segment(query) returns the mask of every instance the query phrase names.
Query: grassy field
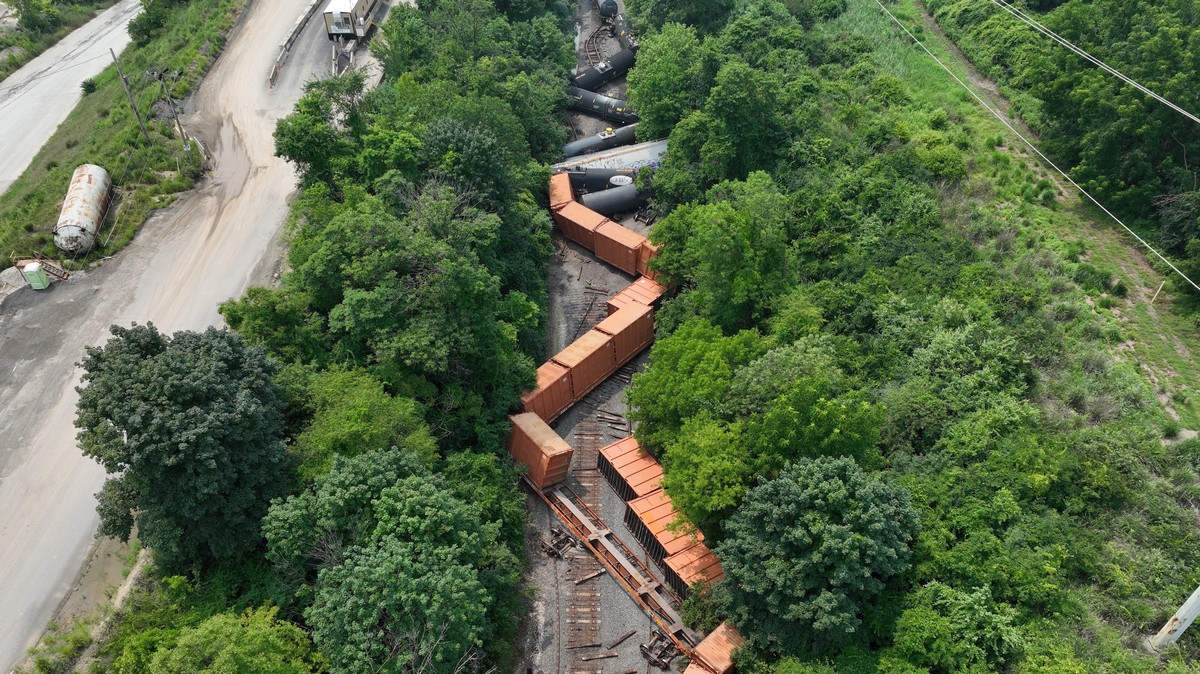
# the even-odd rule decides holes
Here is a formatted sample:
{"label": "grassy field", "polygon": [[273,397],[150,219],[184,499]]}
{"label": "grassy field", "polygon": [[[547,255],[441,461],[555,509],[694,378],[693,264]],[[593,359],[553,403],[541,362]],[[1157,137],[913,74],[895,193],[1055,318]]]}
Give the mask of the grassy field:
{"label": "grassy field", "polygon": [[116,0],[99,0],[98,2],[82,4],[56,4],[61,23],[54,31],[43,33],[18,30],[5,34],[0,34],[0,52],[12,47],[19,47],[19,53],[10,53],[0,61],[0,82],[14,72],[72,32],[92,19],[106,8],[116,4]]}
{"label": "grassy field", "polygon": [[[987,208],[1015,230],[1014,245],[1043,244],[1058,252],[1077,274],[1097,278],[1088,288],[1090,310],[1111,319],[1112,328],[1106,335],[1115,357],[1135,363],[1152,385],[1167,414],[1179,428],[1200,430],[1200,397],[1192,392],[1200,389],[1200,373],[1194,365],[1194,354],[1200,354],[1200,332],[1188,303],[1190,298],[1176,289],[1170,271],[1130,235],[1089,202],[1021,142],[917,46],[879,38],[883,31],[900,31],[874,1],[853,2],[841,20],[855,26],[863,36],[879,43],[881,65],[909,85],[912,96],[967,120],[978,132],[962,141],[970,145],[976,176],[965,189],[988,195]],[[1006,110],[1010,104],[1004,90],[983,79],[925,15],[916,0],[902,0],[891,8],[911,32],[991,105]],[[1025,114],[1030,102],[1010,103],[1016,113]],[[1153,303],[1149,301],[1165,280],[1166,285]]]}
{"label": "grassy field", "polygon": [[[103,165],[112,175],[119,200],[101,234],[102,246],[90,254],[92,258],[111,254],[127,243],[151,210],[168,205],[177,193],[190,187],[201,174],[202,159],[194,148],[185,152],[165,106],[161,83],[144,76],[145,71],[181,72],[179,80],[171,84],[173,98],[184,98],[222,49],[227,34],[244,6],[245,0],[196,0],[173,8],[162,32],[143,46],[131,45],[122,55],[122,63],[152,139],[148,144],[140,132],[113,66],[96,77],[96,91],[86,94],[21,176],[0,199],[0,250],[5,254],[39,251],[55,257],[51,233],[72,172],[78,164],[88,162]],[[78,266],[87,259],[65,261]]]}

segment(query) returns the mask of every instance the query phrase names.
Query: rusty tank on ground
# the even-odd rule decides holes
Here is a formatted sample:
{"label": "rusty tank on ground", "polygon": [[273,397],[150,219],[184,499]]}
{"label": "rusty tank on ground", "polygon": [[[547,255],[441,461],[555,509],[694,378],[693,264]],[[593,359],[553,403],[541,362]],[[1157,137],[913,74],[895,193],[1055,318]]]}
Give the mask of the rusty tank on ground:
{"label": "rusty tank on ground", "polygon": [[110,175],[103,167],[92,164],[81,164],[74,172],[54,232],[55,245],[61,250],[71,255],[85,254],[94,247],[99,230],[106,216],[110,204],[112,183]]}

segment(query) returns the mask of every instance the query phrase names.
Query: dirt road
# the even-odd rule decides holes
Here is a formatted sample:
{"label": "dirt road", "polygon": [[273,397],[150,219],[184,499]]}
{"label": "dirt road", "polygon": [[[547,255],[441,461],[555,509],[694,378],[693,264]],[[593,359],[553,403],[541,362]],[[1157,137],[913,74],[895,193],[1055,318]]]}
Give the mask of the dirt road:
{"label": "dirt road", "polygon": [[0,136],[4,145],[4,152],[0,154],[0,193],[4,192],[19,176],[80,99],[82,81],[99,73],[112,62],[109,53],[110,48],[119,54],[130,41],[126,26],[141,9],[140,0],[122,0],[80,28],[0,82]]}
{"label": "dirt road", "polygon": [[306,0],[254,0],[224,52],[190,102],[184,124],[209,147],[215,167],[210,178],[170,208],[155,214],[128,248],[97,270],[40,293],[24,289],[0,303],[0,501],[0,672],[4,672],[34,642],[68,590],[92,541],[97,522],[94,497],[105,479],[101,469],[77,450],[73,422],[79,371],[73,365],[82,358],[85,346],[104,343],[109,324],[152,321],[163,330],[200,329],[218,322],[217,303],[240,294],[248,284],[269,279],[279,256],[275,243],[286,211],[285,202],[296,186],[291,167],[272,155],[274,121],[291,109],[304,82],[326,74],[329,51],[320,16],[306,26],[273,90],[266,87],[266,78],[281,42],[307,4]]}

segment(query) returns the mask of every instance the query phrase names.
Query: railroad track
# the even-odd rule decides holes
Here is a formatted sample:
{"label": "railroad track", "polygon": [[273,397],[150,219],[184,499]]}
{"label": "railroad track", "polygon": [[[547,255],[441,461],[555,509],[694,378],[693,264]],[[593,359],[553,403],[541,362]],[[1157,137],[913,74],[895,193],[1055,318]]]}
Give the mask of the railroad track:
{"label": "railroad track", "polygon": [[597,29],[592,32],[584,42],[585,59],[589,67],[598,65],[604,60],[604,56],[600,48],[601,37],[606,28],[605,24],[601,24]]}

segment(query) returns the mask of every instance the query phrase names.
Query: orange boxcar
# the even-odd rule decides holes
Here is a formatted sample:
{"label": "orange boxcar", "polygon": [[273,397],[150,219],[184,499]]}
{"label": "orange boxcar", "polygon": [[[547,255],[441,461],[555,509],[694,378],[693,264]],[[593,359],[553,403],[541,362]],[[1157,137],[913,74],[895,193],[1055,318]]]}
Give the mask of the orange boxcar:
{"label": "orange boxcar", "polygon": [[595,251],[595,231],[609,221],[603,216],[589,209],[577,202],[570,202],[561,207],[558,211],[552,213],[553,218],[558,225],[564,236],[591,251]]}
{"label": "orange boxcar", "polygon": [[692,651],[692,661],[683,674],[731,674],[734,670],[732,652],[744,644],[744,639],[729,623],[723,623],[702,640]]}
{"label": "orange boxcar", "polygon": [[638,303],[632,303],[612,314],[598,324],[595,329],[613,337],[617,368],[634,358],[654,340],[654,315],[651,307]]}
{"label": "orange boxcar", "polygon": [[574,195],[571,187],[569,175],[565,173],[561,173],[551,176],[549,183],[549,203],[552,211],[556,211],[574,201]]}
{"label": "orange boxcar", "polygon": [[680,516],[670,499],[662,489],[628,502],[625,517],[626,525],[660,567],[667,557],[682,551],[703,541],[703,535],[699,532],[673,531],[669,528]]}
{"label": "orange boxcar", "polygon": [[662,468],[655,459],[642,449],[635,438],[627,437],[601,449],[598,459],[598,468],[622,500],[627,501],[643,496],[659,489],[663,475]]}
{"label": "orange boxcar", "polygon": [[652,279],[657,279],[657,273],[649,269],[648,262],[658,255],[658,247],[647,240],[643,244],[639,251],[637,266],[637,273]]}
{"label": "orange boxcar", "polygon": [[621,308],[631,303],[636,303],[655,308],[666,291],[665,287],[644,276],[637,279],[624,289],[606,301],[607,312],[610,316],[615,313]]}
{"label": "orange boxcar", "polygon": [[513,426],[508,439],[508,448],[513,458],[528,468],[528,478],[540,490],[562,482],[566,477],[572,456],[573,450],[569,444],[555,433],[540,417],[532,413],[524,413],[508,417]]}
{"label": "orange boxcar", "polygon": [[723,578],[723,570],[717,557],[704,543],[698,543],[666,558],[663,567],[668,582],[681,598],[687,597],[692,584],[699,582],[714,583]]}
{"label": "orange boxcar", "polygon": [[593,250],[598,258],[613,265],[629,274],[637,274],[639,252],[646,241],[645,237],[613,221],[607,221],[596,229],[594,233],[594,246]]}
{"label": "orange boxcar", "polygon": [[592,329],[552,358],[554,362],[570,370],[571,389],[576,403],[596,386],[609,377],[617,367],[613,338],[605,333]]}
{"label": "orange boxcar", "polygon": [[575,401],[571,386],[570,373],[569,369],[552,361],[548,361],[537,369],[537,387],[523,395],[521,399],[523,411],[534,413],[548,423],[556,418]]}

